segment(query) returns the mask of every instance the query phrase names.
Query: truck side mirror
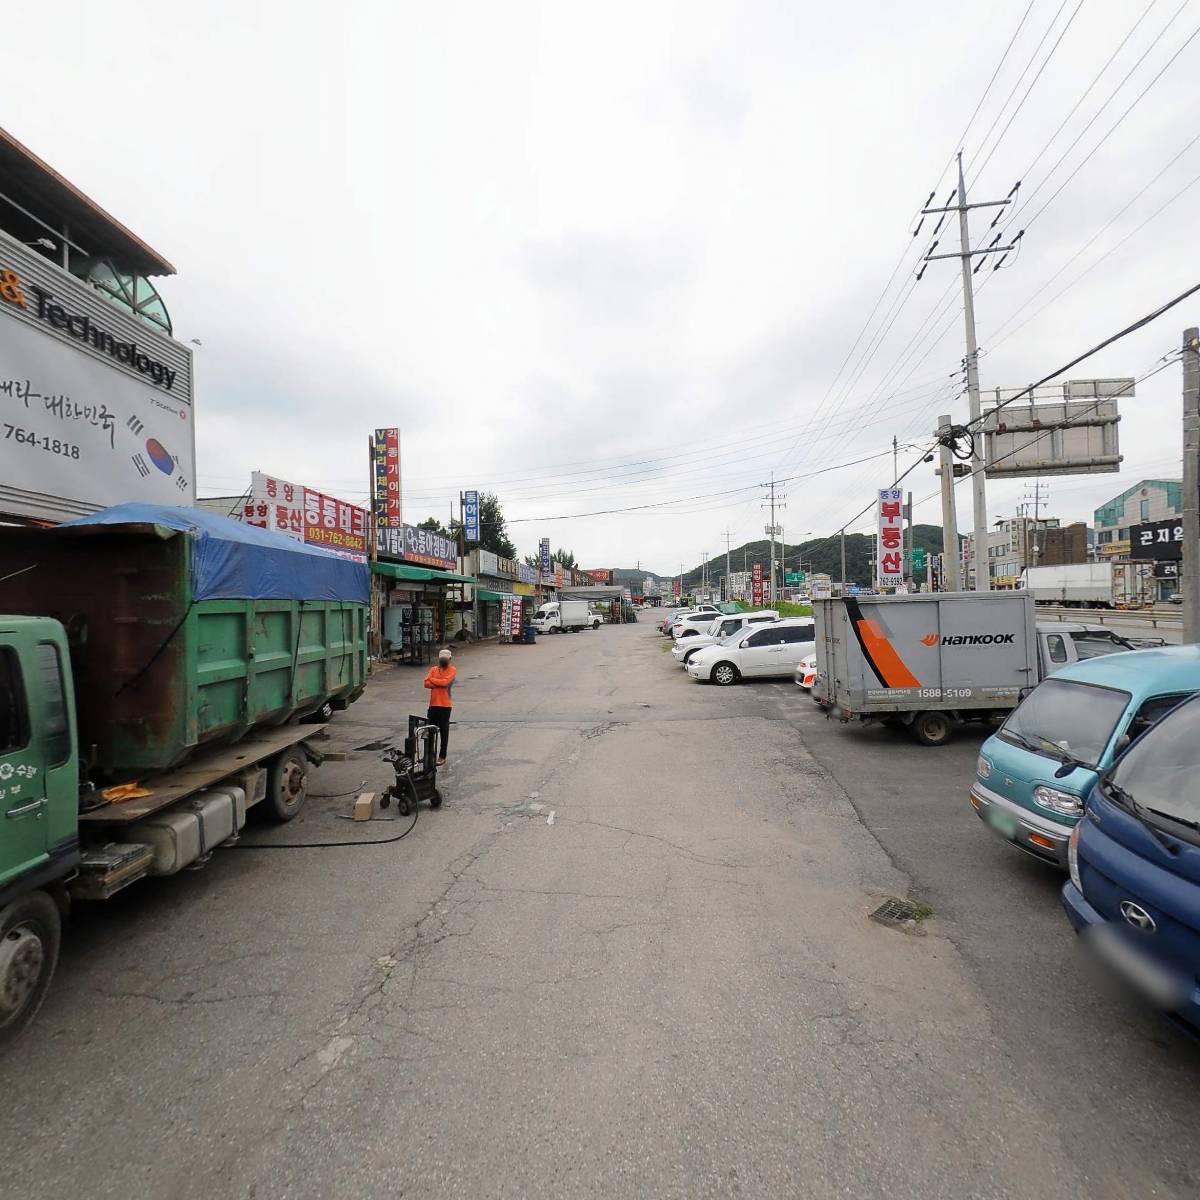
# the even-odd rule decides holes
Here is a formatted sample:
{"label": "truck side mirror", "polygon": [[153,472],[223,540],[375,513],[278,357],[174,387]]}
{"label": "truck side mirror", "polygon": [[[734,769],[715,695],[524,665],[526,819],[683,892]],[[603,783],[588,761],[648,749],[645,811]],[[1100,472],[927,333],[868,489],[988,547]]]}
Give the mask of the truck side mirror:
{"label": "truck side mirror", "polygon": [[1034,689],[1035,685],[1023,685],[1018,692],[1018,704],[1023,702]]}

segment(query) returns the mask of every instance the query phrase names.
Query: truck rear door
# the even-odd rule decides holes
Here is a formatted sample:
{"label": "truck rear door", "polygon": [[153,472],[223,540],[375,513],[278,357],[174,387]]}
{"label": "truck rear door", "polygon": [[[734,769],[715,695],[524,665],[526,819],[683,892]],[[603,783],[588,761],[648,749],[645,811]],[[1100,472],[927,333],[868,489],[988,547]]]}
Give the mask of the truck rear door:
{"label": "truck rear door", "polygon": [[36,867],[48,858],[45,775],[39,739],[34,732],[26,678],[16,647],[0,644],[0,886]]}

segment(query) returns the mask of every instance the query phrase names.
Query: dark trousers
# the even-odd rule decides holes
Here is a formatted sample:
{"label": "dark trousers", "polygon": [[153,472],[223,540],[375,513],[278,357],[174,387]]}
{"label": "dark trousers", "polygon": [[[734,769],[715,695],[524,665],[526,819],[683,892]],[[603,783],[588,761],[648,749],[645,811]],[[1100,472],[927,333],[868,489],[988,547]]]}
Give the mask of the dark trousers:
{"label": "dark trousers", "polygon": [[447,754],[451,708],[438,706],[429,706],[427,710],[427,718],[429,722],[437,727],[439,732],[440,748],[437,757],[445,758]]}

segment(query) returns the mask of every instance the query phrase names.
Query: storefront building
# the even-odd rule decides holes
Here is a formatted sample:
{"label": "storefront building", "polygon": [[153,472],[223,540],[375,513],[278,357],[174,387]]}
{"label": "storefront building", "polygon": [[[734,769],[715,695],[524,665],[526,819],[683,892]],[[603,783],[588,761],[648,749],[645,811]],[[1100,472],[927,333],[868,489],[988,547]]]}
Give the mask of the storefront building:
{"label": "storefront building", "polygon": [[1131,556],[1130,528],[1135,525],[1181,516],[1182,483],[1177,480],[1142,480],[1094,511],[1094,547],[1098,559],[1130,560]]}
{"label": "storefront building", "polygon": [[421,665],[435,658],[437,648],[452,639],[459,625],[459,614],[467,586],[477,582],[473,576],[459,572],[455,543],[444,535],[407,525],[376,529],[377,560],[372,563],[379,613],[380,655]]}
{"label": "storefront building", "polygon": [[20,523],[56,523],[127,501],[190,506],[196,493],[191,349],[173,338],[170,317],[149,277],[175,273],[172,265],[6,132],[0,129],[0,419],[11,431],[0,442],[0,519]]}

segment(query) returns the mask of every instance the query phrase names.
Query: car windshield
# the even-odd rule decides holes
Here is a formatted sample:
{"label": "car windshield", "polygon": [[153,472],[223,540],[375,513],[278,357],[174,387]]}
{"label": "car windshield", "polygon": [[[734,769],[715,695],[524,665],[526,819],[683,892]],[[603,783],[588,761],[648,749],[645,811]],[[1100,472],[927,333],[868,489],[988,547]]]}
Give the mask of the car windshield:
{"label": "car windshield", "polygon": [[1079,659],[1084,660],[1134,648],[1129,642],[1108,630],[1072,631],[1070,635]]}
{"label": "car windshield", "polygon": [[1130,700],[1130,693],[1051,677],[1039,684],[1008,718],[1000,730],[1000,736],[1054,757],[1060,751],[1088,767],[1098,762]]}
{"label": "car windshield", "polygon": [[1113,782],[1134,798],[1139,806],[1186,823],[1200,822],[1200,792],[1195,785],[1196,774],[1200,766],[1200,699],[1193,699],[1182,704],[1167,715],[1123,755],[1111,776]]}

